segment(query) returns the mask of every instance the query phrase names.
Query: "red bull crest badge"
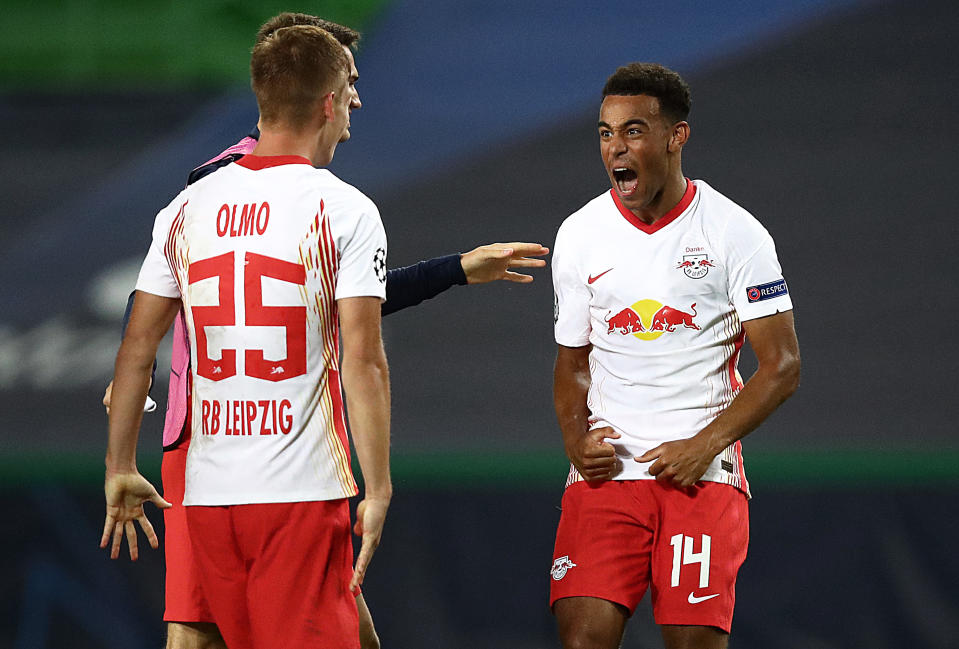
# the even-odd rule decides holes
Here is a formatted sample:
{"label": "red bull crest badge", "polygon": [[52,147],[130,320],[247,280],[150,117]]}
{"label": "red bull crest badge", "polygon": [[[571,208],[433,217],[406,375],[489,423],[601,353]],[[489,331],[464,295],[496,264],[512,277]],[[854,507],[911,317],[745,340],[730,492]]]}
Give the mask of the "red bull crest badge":
{"label": "red bull crest badge", "polygon": [[700,279],[707,275],[709,268],[716,268],[715,264],[709,259],[707,254],[686,254],[676,267],[678,269],[682,269],[685,275],[693,279]]}
{"label": "red bull crest badge", "polygon": [[698,330],[702,329],[693,321],[697,316],[696,303],[692,303],[688,312],[665,305],[655,300],[644,299],[614,314],[611,310],[604,319],[608,327],[607,334],[632,335],[642,340],[650,341],[658,338],[665,333],[673,333],[680,327],[687,329]]}

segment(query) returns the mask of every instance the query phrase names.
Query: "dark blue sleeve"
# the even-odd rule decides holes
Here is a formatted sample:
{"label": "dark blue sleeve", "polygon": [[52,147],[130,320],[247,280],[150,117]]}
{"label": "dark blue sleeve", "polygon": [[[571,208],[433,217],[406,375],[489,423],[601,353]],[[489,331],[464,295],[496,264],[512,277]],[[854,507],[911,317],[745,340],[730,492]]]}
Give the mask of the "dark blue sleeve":
{"label": "dark blue sleeve", "polygon": [[[125,334],[132,311],[135,295],[135,290],[129,296],[122,322],[121,341]],[[152,388],[155,383],[155,378],[157,367],[157,362],[155,358],[154,360],[151,378],[151,383],[150,388],[148,391],[148,395],[152,392]]]}
{"label": "dark blue sleeve", "polygon": [[386,301],[382,304],[381,313],[385,316],[410,306],[416,305],[441,293],[455,285],[466,285],[467,280],[460,261],[460,255],[456,254],[423,261],[410,266],[389,270],[387,274],[386,289]]}
{"label": "dark blue sleeve", "polygon": [[243,157],[243,154],[231,154],[203,165],[192,170],[188,176],[187,185],[188,186],[222,168]]}

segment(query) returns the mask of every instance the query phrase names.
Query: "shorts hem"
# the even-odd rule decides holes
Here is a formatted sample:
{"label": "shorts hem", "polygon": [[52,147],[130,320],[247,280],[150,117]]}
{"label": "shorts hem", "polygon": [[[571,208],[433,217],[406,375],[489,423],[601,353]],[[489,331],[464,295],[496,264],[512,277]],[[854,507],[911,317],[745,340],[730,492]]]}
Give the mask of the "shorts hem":
{"label": "shorts hem", "polygon": [[631,617],[638,605],[638,602],[632,606],[623,598],[618,598],[593,592],[578,592],[559,595],[554,598],[551,594],[549,606],[552,613],[555,603],[561,599],[576,597],[587,597],[601,599],[622,606],[628,610]]}
{"label": "shorts hem", "polygon": [[204,623],[215,624],[212,616],[206,617],[196,614],[180,614],[165,612],[164,613],[162,620],[167,623],[184,624],[189,624]]}
{"label": "shorts hem", "polygon": [[728,634],[731,632],[731,618],[721,617],[723,618],[715,618],[703,622],[703,618],[698,618],[693,622],[687,617],[680,616],[670,619],[662,619],[654,614],[654,619],[657,625],[675,625],[712,627],[717,628]]}

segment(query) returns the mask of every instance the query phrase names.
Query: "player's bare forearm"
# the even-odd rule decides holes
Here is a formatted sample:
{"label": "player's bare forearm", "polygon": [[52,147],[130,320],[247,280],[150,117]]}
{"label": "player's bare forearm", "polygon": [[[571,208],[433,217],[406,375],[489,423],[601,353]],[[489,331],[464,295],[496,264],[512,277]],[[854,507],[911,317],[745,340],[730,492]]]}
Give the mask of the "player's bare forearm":
{"label": "player's bare forearm", "polygon": [[715,419],[691,439],[666,442],[637,458],[641,462],[655,461],[648,471],[659,479],[673,482],[682,486],[690,486],[700,479],[712,460],[727,447],[753,431],[798,388],[800,373],[800,356],[791,311],[745,322],[743,326],[758,360],[758,368],[729,406]]}
{"label": "player's bare forearm", "polygon": [[129,325],[116,359],[109,422],[109,435],[106,462],[107,475],[136,471],[136,446],[139,428],[143,412],[143,404],[149,390],[152,374],[153,363],[160,340],[169,328],[180,306],[179,299],[166,298],[138,292]]}
{"label": "player's bare forearm", "polygon": [[729,406],[712,422],[699,433],[715,456],[724,449],[753,431],[796,391],[799,385],[801,363],[798,344],[793,321],[793,315],[791,311],[745,322],[743,326],[758,361],[757,370]]}
{"label": "player's bare forearm", "polygon": [[390,402],[388,369],[380,331],[380,301],[376,298],[358,297],[338,301],[343,347],[341,368],[352,436],[363,476],[367,497],[391,498],[392,490],[389,471]]}
{"label": "player's bare forearm", "polygon": [[122,342],[115,365],[114,383],[118,389],[114,390],[111,399],[109,434],[106,461],[107,474],[122,472],[132,472],[136,470],[135,456],[138,433],[142,417],[142,407],[131,408],[130,404],[139,399],[138,403],[144,400],[148,392],[152,365],[152,356],[146,365],[143,360],[149,352],[145,346],[128,337]]}
{"label": "player's bare forearm", "polygon": [[380,541],[392,493],[389,465],[389,419],[390,403],[388,370],[380,332],[380,302],[377,298],[359,297],[338,300],[342,346],[342,374],[352,434],[364,481],[365,494],[357,509],[357,521],[354,531],[363,538],[350,584],[351,591],[356,593],[363,580],[373,555]]}
{"label": "player's bare forearm", "polygon": [[384,354],[381,363],[372,363],[344,359],[342,371],[351,431],[364,481],[366,498],[391,498],[392,490],[389,468],[390,422],[390,403],[388,371]]}
{"label": "player's bare forearm", "polygon": [[565,452],[573,465],[587,481],[609,479],[618,472],[619,462],[615,456],[615,449],[603,438],[618,438],[619,434],[607,427],[589,431],[589,413],[587,401],[590,379],[588,360],[591,346],[572,348],[559,345],[554,370],[554,405],[563,437]]}
{"label": "player's bare forearm", "polygon": [[564,445],[569,455],[569,449],[577,444],[588,430],[588,418],[587,395],[590,384],[590,377],[588,364],[589,346],[574,348],[559,345],[554,366],[554,383],[553,387],[554,407],[563,437]]}

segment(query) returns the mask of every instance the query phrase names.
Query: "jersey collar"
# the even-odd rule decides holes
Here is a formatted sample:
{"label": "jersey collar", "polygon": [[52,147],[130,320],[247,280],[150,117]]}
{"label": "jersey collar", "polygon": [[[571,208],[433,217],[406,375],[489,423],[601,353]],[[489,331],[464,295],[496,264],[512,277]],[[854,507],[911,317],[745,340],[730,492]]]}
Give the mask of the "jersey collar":
{"label": "jersey collar", "polygon": [[624,218],[635,227],[647,234],[652,234],[667,226],[678,218],[688,207],[691,203],[696,193],[696,185],[686,177],[686,189],[679,203],[670,210],[662,217],[652,224],[647,224],[640,220],[627,208],[622,203],[614,189],[610,189],[610,193],[616,206]]}
{"label": "jersey collar", "polygon": [[262,156],[247,154],[235,162],[239,165],[252,170],[261,170],[267,168],[290,164],[302,164],[313,165],[306,157],[294,155],[266,156]]}

